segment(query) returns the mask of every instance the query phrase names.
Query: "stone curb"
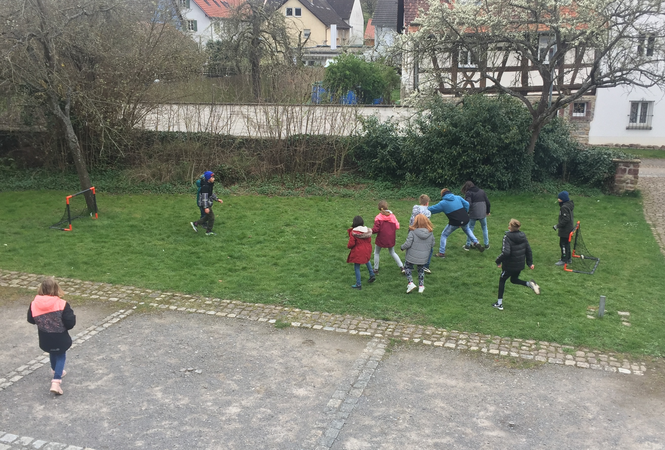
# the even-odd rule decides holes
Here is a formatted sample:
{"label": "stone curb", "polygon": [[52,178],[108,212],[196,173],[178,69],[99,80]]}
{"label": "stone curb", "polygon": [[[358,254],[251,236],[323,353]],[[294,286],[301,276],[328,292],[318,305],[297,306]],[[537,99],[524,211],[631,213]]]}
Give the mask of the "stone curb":
{"label": "stone curb", "polygon": [[[627,355],[609,352],[605,353],[596,352],[586,348],[576,348],[551,342],[510,338],[417,325],[346,315],[310,311],[275,305],[244,303],[239,301],[205,297],[102,283],[63,278],[58,278],[58,282],[68,295],[114,302],[122,302],[134,305],[148,305],[155,308],[272,323],[287,322],[296,327],[411,342],[424,345],[533,360],[538,362],[628,374],[642,375],[647,371],[646,363],[630,359]],[[36,290],[43,276],[4,270],[0,270],[0,286]],[[8,381],[0,379],[0,386]]]}

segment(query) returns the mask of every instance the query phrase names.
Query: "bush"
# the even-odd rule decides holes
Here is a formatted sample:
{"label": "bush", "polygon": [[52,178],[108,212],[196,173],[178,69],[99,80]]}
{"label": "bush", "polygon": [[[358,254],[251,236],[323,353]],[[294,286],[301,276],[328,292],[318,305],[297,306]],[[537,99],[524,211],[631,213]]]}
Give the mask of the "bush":
{"label": "bush", "polygon": [[629,155],[620,150],[597,148],[587,148],[576,153],[569,164],[571,180],[576,182],[608,191],[612,185],[616,169],[615,164],[611,159],[622,159],[629,158]]}
{"label": "bush", "polygon": [[354,91],[359,103],[373,103],[375,99],[383,98],[386,102],[390,101],[392,90],[399,85],[399,77],[394,69],[380,62],[367,62],[363,58],[350,54],[342,54],[334,59],[326,69],[323,86],[337,98],[344,95],[349,91]]}
{"label": "bush", "polygon": [[569,128],[565,121],[559,118],[555,118],[543,127],[537,141],[534,151],[534,163],[531,176],[533,181],[538,182],[543,182],[553,179],[558,179],[566,181],[569,177],[570,165],[573,160],[582,149],[581,145],[571,137]]}

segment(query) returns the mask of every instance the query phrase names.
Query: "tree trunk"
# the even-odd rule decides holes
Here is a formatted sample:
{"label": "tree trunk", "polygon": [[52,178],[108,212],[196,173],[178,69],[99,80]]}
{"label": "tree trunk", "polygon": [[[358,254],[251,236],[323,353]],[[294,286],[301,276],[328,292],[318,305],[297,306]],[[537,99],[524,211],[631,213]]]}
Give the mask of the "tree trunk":
{"label": "tree trunk", "polygon": [[527,148],[527,154],[532,155],[534,154],[535,146],[537,142],[540,133],[543,127],[543,124],[532,124],[531,129],[531,135],[529,145]]}
{"label": "tree trunk", "polygon": [[[78,138],[75,133],[69,115],[69,98],[64,112],[60,106],[57,98],[53,93],[50,96],[52,111],[57,118],[61,126],[69,149],[73,158],[79,179],[81,191],[90,189],[92,186],[86,164],[83,156]],[[95,203],[92,196],[92,192],[88,191],[84,195],[89,211],[95,211]]]}
{"label": "tree trunk", "polygon": [[252,36],[250,54],[251,75],[252,81],[252,89],[254,97],[258,102],[261,97],[261,80],[260,65],[261,57],[260,38],[261,28],[260,17],[256,10],[253,7],[252,14],[253,12],[252,21]]}

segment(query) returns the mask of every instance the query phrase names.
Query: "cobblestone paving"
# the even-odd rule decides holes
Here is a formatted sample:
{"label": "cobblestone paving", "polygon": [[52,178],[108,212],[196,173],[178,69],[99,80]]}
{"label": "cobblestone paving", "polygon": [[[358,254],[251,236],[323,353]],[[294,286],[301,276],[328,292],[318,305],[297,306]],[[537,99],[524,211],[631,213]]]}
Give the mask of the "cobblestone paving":
{"label": "cobblestone paving", "polygon": [[642,193],[646,220],[650,224],[655,237],[659,244],[663,254],[665,254],[665,159],[643,159],[640,168],[638,187]]}
{"label": "cobblestone paving", "polygon": [[28,449],[51,450],[94,450],[92,449],[55,442],[50,442],[25,436],[20,436],[13,434],[0,431],[0,450]]}
{"label": "cobblestone paving", "polygon": [[[626,355],[609,352],[598,352],[588,348],[567,346],[552,342],[510,338],[424,326],[352,316],[310,311],[275,305],[256,304],[176,293],[63,278],[58,278],[59,283],[69,296],[77,296],[112,302],[126,303],[133,307],[137,305],[147,305],[157,308],[271,323],[288,322],[291,326],[340,333],[406,341],[424,345],[513,357],[553,364],[628,374],[643,375],[647,369],[646,363],[632,359]],[[0,286],[36,290],[43,276],[39,275],[0,270]]]}

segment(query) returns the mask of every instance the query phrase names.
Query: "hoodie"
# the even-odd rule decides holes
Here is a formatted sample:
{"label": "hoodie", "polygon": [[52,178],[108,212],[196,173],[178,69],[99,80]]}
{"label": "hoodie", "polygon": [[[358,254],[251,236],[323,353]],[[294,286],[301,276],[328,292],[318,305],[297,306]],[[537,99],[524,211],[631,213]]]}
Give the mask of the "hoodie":
{"label": "hoodie", "polygon": [[399,223],[393,213],[389,210],[384,210],[377,215],[374,220],[374,226],[372,229],[372,233],[376,236],[375,245],[382,248],[391,248],[395,246],[396,236],[396,230],[400,228]]}
{"label": "hoodie", "polygon": [[568,237],[575,227],[574,217],[573,212],[574,208],[574,204],[572,200],[565,202],[559,202],[560,209],[557,227],[558,235],[560,237]]}
{"label": "hoodie", "polygon": [[428,208],[427,206],[417,204],[419,205],[413,205],[412,213],[409,224],[410,226],[413,225],[415,218],[418,214],[422,214],[426,216],[428,219],[431,218],[431,213]]}
{"label": "hoodie", "polygon": [[444,212],[448,218],[450,226],[465,226],[469,221],[469,217],[468,213],[469,207],[469,203],[461,197],[453,194],[451,192],[447,192],[443,197],[441,201],[435,205],[428,207],[429,211],[433,214]]}
{"label": "hoodie", "polygon": [[347,258],[347,263],[367,264],[370,260],[372,249],[371,240],[372,230],[364,226],[360,226],[355,228],[349,228],[347,231],[349,236],[349,240],[347,246],[351,250]]}

